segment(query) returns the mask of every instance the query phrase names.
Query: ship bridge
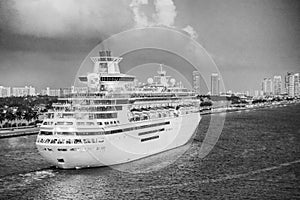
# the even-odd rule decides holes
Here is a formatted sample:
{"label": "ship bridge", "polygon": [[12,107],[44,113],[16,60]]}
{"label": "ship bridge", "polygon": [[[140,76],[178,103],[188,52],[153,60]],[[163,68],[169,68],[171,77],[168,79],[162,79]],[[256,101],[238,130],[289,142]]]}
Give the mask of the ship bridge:
{"label": "ship bridge", "polygon": [[88,87],[91,88],[96,89],[96,91],[104,91],[125,90],[125,88],[127,88],[132,86],[135,78],[135,76],[128,75],[120,73],[119,64],[123,58],[119,57],[115,57],[111,55],[111,51],[100,51],[98,57],[91,57],[91,60],[94,64],[93,72],[89,73],[85,76],[80,76],[79,79],[82,82],[87,83]]}

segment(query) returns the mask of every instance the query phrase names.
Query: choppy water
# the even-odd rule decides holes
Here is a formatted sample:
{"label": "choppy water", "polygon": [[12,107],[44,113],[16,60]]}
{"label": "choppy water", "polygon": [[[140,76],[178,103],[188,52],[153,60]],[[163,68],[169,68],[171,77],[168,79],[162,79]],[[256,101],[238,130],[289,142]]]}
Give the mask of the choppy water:
{"label": "choppy water", "polygon": [[[0,140],[0,199],[7,199],[222,199],[226,198],[235,199],[295,199],[300,198],[300,104],[285,107],[271,108],[231,113],[227,114],[222,134],[216,146],[206,157],[202,158],[199,151],[210,120],[210,116],[204,116],[200,124],[194,141],[189,145],[132,163],[112,168],[107,167],[77,170],[61,170],[51,167],[38,153],[34,144],[36,136],[19,137]],[[173,158],[185,151],[187,151],[173,162],[168,162]],[[123,172],[129,170],[133,173]]]}

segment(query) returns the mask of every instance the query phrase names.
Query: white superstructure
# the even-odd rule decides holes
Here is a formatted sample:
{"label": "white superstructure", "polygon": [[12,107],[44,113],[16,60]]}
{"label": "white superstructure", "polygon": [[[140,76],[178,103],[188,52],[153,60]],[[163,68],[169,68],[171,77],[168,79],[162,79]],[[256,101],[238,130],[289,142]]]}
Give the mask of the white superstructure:
{"label": "white superstructure", "polygon": [[42,156],[55,165],[61,168],[79,168],[118,164],[128,162],[162,152],[186,144],[192,136],[200,121],[199,107],[200,103],[195,94],[182,87],[176,87],[174,79],[169,82],[169,78],[161,67],[159,74],[155,79],[149,79],[148,84],[141,86],[134,86],[135,77],[120,73],[118,64],[121,58],[111,56],[110,51],[101,51],[99,57],[90,58],[94,63],[94,71],[84,76],[78,77],[81,81],[87,83],[87,90],[70,95],[59,99],[61,103],[53,105],[54,109],[47,113],[47,117],[42,123],[40,132],[36,141],[37,148]]}

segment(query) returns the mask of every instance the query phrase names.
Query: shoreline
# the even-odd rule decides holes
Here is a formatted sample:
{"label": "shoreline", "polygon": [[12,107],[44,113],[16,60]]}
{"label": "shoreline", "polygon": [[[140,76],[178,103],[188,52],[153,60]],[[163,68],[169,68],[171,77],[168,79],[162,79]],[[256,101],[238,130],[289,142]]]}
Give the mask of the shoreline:
{"label": "shoreline", "polygon": [[[292,104],[293,105],[300,103],[299,101],[294,101],[290,102],[281,102],[265,103],[257,104],[253,105],[253,104],[250,105],[228,106],[216,108],[211,107],[211,109],[207,108],[204,110],[200,110],[200,115],[207,115],[223,113],[227,113],[245,111],[249,111],[258,109],[284,107]],[[0,139],[25,136],[38,134],[40,128],[38,127],[19,127],[15,128],[8,128],[0,129]]]}
{"label": "shoreline", "polygon": [[33,128],[28,128],[13,130],[14,131],[3,130],[5,131],[1,130],[0,131],[0,139],[15,137],[25,136],[30,135],[38,134],[39,130],[39,127],[31,127]]}
{"label": "shoreline", "polygon": [[279,107],[284,107],[292,104],[292,105],[300,103],[300,101],[286,101],[284,102],[278,102],[266,103],[252,104],[248,105],[242,104],[244,105],[239,105],[233,106],[235,105],[220,107],[216,108],[212,107],[208,108],[204,108],[202,111],[200,108],[200,114],[203,115],[207,115],[221,113],[239,112],[242,111],[249,111],[259,109]]}

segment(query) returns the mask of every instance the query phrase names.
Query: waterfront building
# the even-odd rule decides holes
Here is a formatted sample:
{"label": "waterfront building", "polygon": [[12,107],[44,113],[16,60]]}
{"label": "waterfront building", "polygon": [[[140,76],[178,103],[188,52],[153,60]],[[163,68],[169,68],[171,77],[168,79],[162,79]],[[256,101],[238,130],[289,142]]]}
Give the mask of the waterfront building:
{"label": "waterfront building", "polygon": [[43,89],[41,93],[43,94],[41,95],[54,96],[60,96],[61,90],[59,89],[52,89],[49,87],[45,88],[47,89]]}
{"label": "waterfront building", "polygon": [[55,96],[59,97],[60,95],[60,89],[50,89],[49,94],[49,96]]}
{"label": "waterfront building", "polygon": [[28,90],[30,96],[35,96],[36,94],[36,89],[34,87],[30,86]]}
{"label": "waterfront building", "polygon": [[287,92],[288,96],[293,97],[295,96],[294,84],[295,80],[294,78],[294,74],[290,72],[289,71],[285,77],[285,82],[286,94]]}
{"label": "waterfront building", "polygon": [[259,91],[257,90],[255,90],[254,95],[256,97],[260,96],[259,95]]}
{"label": "waterfront building", "polygon": [[212,75],[211,73],[211,95],[219,95],[220,93],[219,85],[220,83],[219,75],[217,73],[213,73]]}
{"label": "waterfront building", "polygon": [[274,76],[273,81],[274,91],[274,95],[278,95],[282,94],[282,88],[281,90],[282,86],[281,88],[282,84],[282,81],[281,76]]}
{"label": "waterfront building", "polygon": [[262,87],[263,95],[272,95],[273,93],[273,83],[271,78],[264,78],[263,82],[262,83]]}
{"label": "waterfront building", "polygon": [[26,96],[31,95],[29,96],[34,96],[36,95],[35,90],[35,88],[31,86],[27,87],[29,86],[24,86],[26,87],[13,87],[12,90],[12,96],[19,97]]}
{"label": "waterfront building", "polygon": [[260,91],[260,96],[263,96],[264,94],[263,90]]}
{"label": "waterfront building", "polygon": [[50,89],[48,86],[46,89],[42,89],[41,91],[41,95],[45,95],[44,96],[48,95],[48,97],[50,93]]}
{"label": "waterfront building", "polygon": [[298,97],[300,96],[300,82],[299,84],[300,80],[299,73],[295,73],[294,76],[294,94],[297,98]]}
{"label": "waterfront building", "polygon": [[299,73],[294,73],[288,72],[286,76],[285,77],[285,83],[286,93],[291,97],[300,96],[300,88],[299,88],[300,86]]}
{"label": "waterfront building", "polygon": [[61,88],[60,91],[60,96],[62,96],[71,95],[72,93],[73,88],[72,87],[70,88]]}
{"label": "waterfront building", "polygon": [[193,88],[194,92],[198,94],[199,96],[200,94],[200,72],[198,71],[193,71]]}
{"label": "waterfront building", "polygon": [[8,87],[0,86],[0,97],[7,97],[11,96],[11,87]]}

